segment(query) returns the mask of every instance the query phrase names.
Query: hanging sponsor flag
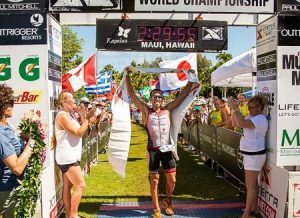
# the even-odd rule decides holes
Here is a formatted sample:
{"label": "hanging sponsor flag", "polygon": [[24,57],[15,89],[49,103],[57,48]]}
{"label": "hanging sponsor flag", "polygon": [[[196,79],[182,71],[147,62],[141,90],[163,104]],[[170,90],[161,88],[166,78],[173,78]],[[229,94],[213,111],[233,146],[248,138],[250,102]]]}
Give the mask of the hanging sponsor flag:
{"label": "hanging sponsor flag", "polygon": [[63,90],[67,90],[71,92],[74,92],[80,89],[82,86],[87,85],[95,85],[96,83],[96,54],[94,54],[78,66],[76,68],[72,69],[62,76],[62,88]]}
{"label": "hanging sponsor flag", "polygon": [[97,84],[95,85],[91,85],[85,86],[85,89],[88,94],[102,94],[111,92],[111,78],[112,72],[111,70],[107,71],[108,70],[103,70],[99,72],[96,77],[97,77]]}
{"label": "hanging sponsor flag", "polygon": [[[160,81],[160,88],[162,91],[175,90],[184,86],[185,86],[188,81],[183,71],[179,71],[181,72],[173,73],[168,73],[160,74],[159,83]],[[196,73],[197,71],[197,59],[196,54],[193,53],[175,60],[169,60],[163,61],[158,65],[162,68],[170,68],[186,70],[193,69]]]}
{"label": "hanging sponsor flag", "polygon": [[111,164],[115,172],[124,178],[128,155],[131,135],[131,123],[129,105],[130,105],[129,98],[127,94],[127,89],[125,80],[125,76],[124,74],[120,86],[116,92],[113,98],[111,106],[113,115],[111,131],[108,148],[109,161]]}

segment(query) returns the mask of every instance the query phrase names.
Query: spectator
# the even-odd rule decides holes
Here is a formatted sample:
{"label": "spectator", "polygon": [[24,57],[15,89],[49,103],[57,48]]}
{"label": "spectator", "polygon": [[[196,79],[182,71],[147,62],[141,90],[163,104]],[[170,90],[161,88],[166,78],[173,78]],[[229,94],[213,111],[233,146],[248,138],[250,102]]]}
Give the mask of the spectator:
{"label": "spectator", "polygon": [[[246,95],[242,93],[240,93],[237,98],[238,98],[238,106],[240,113],[243,117],[245,117],[249,115],[249,111],[248,108]],[[242,132],[242,128],[237,127],[237,125],[235,121],[236,120],[232,120],[232,124],[234,128],[234,130],[238,132]]]}
{"label": "spectator", "polygon": [[247,218],[253,213],[259,213],[258,204],[258,176],[261,170],[264,165],[266,159],[266,155],[265,138],[268,128],[268,121],[266,115],[263,114],[264,108],[266,106],[267,100],[262,96],[255,96],[250,99],[248,105],[250,115],[244,118],[241,113],[238,106],[237,102],[232,98],[229,99],[229,104],[233,112],[233,117],[238,127],[243,128],[243,136],[241,137],[240,146],[241,153],[243,154],[243,161],[245,173],[245,180],[247,192],[246,199],[246,207],[242,216],[242,218]]}
{"label": "spectator", "polygon": [[231,113],[230,108],[229,108],[225,99],[221,99],[221,111],[223,115],[224,113],[224,121],[225,123],[224,128],[228,129],[233,130],[231,115]]}
{"label": "spectator", "polygon": [[87,108],[88,108],[90,104],[90,100],[86,97],[82,97],[80,100],[80,104],[82,104]]}
{"label": "spectator", "polygon": [[[80,164],[82,148],[82,138],[89,126],[89,119],[93,118],[95,109],[92,109],[88,114],[83,100],[79,107],[76,106],[73,95],[67,91],[62,91],[58,97],[58,100],[61,106],[61,111],[57,115],[55,121],[55,131],[57,146],[55,151],[56,161],[62,173],[63,181],[63,200],[67,218],[78,218],[78,208],[83,191],[85,187],[85,182],[81,171]],[[80,115],[81,121],[81,125],[74,115],[74,109]],[[73,195],[71,192],[72,186],[74,189]]]}
{"label": "spectator", "polygon": [[200,99],[198,102],[200,106],[200,123],[204,124],[208,124],[208,118],[209,120],[208,116],[209,118],[207,107],[206,105],[207,103],[205,99]]}
{"label": "spectator", "polygon": [[215,99],[213,103],[214,103],[215,110],[212,111],[209,116],[209,124],[217,127],[221,127],[225,125],[225,119],[226,121],[225,115],[221,110],[221,105],[222,107],[221,100],[219,99]]}
{"label": "spectator", "polygon": [[12,111],[14,104],[13,90],[9,87],[5,85],[0,85],[0,218],[10,218],[14,217],[15,195],[15,189],[19,184],[18,180],[22,180],[24,171],[31,155],[35,142],[33,139],[29,139],[25,146],[23,141],[19,138],[13,128],[8,124],[7,119],[12,117]]}

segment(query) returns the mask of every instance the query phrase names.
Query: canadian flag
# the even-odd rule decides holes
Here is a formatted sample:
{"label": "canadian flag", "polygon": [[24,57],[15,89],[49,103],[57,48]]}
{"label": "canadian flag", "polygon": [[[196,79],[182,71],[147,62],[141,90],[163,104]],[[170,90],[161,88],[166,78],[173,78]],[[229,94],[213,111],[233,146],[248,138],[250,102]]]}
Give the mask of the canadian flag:
{"label": "canadian flag", "polygon": [[71,92],[74,92],[78,90],[83,86],[88,85],[95,85],[96,83],[96,54],[93,54],[93,55],[83,62],[78,66],[76,68],[72,69],[62,76],[62,88],[63,90],[67,90]]}
{"label": "canadian flag", "polygon": [[[160,89],[163,91],[175,90],[185,86],[188,81],[183,71],[176,73],[161,73],[159,78],[160,82]],[[195,53],[194,53],[174,60],[167,60],[163,61],[158,65],[162,68],[169,68],[186,70],[193,69],[197,74],[197,58]]]}

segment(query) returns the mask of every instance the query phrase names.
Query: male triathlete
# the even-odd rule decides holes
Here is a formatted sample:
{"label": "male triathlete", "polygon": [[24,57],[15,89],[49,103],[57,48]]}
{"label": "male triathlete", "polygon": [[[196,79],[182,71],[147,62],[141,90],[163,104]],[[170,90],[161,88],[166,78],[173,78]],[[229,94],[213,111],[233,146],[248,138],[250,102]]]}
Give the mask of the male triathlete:
{"label": "male triathlete", "polygon": [[[136,107],[142,112],[142,123],[145,127],[148,135],[148,143],[147,147],[148,153],[148,163],[150,179],[151,195],[154,208],[153,217],[160,218],[161,215],[158,197],[159,171],[160,163],[162,164],[166,178],[167,185],[166,186],[166,197],[164,201],[165,211],[166,215],[174,215],[174,211],[172,204],[171,197],[175,187],[176,179],[176,165],[172,150],[165,149],[167,147],[171,147],[170,134],[170,128],[172,124],[171,115],[172,110],[181,104],[190,91],[193,86],[193,82],[188,82],[176,99],[165,106],[162,105],[163,101],[162,91],[158,89],[152,90],[150,94],[151,107],[150,107],[136,96],[130,80],[129,74],[138,71],[133,67],[127,67],[126,70],[127,71],[126,82],[128,93]],[[193,76],[195,79],[195,75],[193,71],[186,72],[188,78]]]}

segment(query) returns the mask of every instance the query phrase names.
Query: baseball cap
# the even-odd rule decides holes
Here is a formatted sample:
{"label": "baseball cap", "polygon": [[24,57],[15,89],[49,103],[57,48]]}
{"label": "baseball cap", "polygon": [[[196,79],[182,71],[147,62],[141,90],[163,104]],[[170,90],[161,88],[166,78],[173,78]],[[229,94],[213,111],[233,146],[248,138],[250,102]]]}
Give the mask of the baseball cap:
{"label": "baseball cap", "polygon": [[82,97],[80,100],[81,103],[90,103],[90,100],[86,97]]}
{"label": "baseball cap", "polygon": [[200,99],[194,104],[197,105],[202,105],[207,103],[205,99]]}

